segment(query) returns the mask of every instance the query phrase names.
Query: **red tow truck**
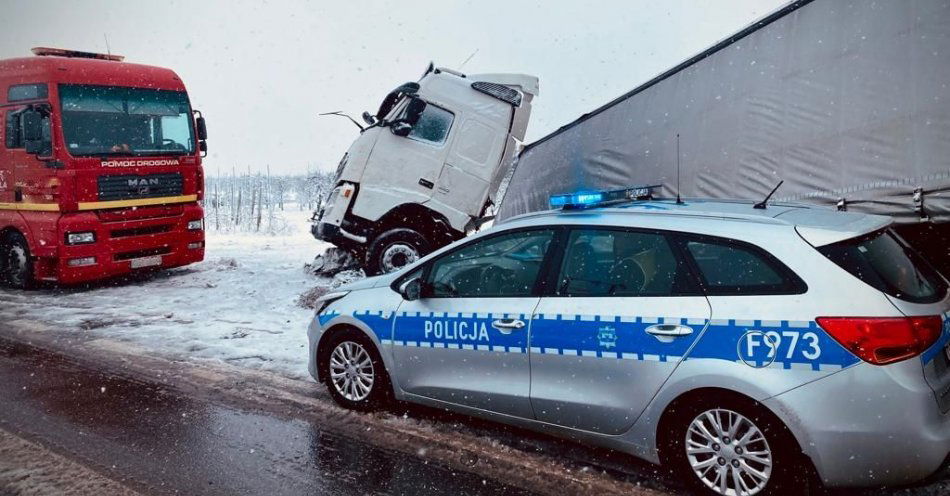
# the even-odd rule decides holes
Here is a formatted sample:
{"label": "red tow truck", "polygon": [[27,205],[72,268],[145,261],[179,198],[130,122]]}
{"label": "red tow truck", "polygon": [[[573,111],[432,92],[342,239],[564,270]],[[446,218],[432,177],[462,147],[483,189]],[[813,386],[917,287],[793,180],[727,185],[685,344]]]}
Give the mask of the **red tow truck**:
{"label": "red tow truck", "polygon": [[45,48],[33,48],[34,57],[0,60],[0,229],[0,283],[23,289],[41,280],[67,285],[103,279],[139,270],[178,267],[204,259],[203,193],[204,179],[201,161],[207,150],[205,121],[199,112],[192,109],[184,84],[173,70],[124,62],[121,56]]}

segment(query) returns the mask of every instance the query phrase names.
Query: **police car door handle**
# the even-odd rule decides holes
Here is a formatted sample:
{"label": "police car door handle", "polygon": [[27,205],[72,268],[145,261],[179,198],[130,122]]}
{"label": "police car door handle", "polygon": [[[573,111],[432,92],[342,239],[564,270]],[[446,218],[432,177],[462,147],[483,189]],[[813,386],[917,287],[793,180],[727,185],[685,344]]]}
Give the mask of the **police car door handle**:
{"label": "police car door handle", "polygon": [[502,319],[498,320],[494,320],[491,325],[494,328],[504,334],[508,334],[515,330],[519,330],[525,327],[525,323],[523,321],[515,319]]}
{"label": "police car door handle", "polygon": [[689,326],[673,324],[657,324],[646,328],[645,331],[651,335],[660,336],[674,337],[687,336],[693,333],[693,329]]}

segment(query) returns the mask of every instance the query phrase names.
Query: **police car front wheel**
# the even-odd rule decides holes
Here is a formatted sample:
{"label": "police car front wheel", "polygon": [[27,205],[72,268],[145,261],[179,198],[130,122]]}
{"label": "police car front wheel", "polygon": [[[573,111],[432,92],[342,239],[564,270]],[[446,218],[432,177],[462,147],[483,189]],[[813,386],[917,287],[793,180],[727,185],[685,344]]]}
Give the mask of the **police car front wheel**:
{"label": "police car front wheel", "polygon": [[360,410],[373,410],[384,406],[388,403],[390,387],[387,375],[380,357],[374,345],[367,337],[356,331],[346,330],[333,335],[324,347],[320,363],[323,368],[324,380],[330,394],[338,404],[348,408]]}

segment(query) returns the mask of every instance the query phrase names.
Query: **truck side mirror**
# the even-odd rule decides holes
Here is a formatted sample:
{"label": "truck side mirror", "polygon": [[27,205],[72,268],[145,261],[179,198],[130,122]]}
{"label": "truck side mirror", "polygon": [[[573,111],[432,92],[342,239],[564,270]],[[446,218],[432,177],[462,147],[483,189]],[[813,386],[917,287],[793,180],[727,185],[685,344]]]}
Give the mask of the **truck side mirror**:
{"label": "truck side mirror", "polygon": [[422,295],[422,283],[421,278],[417,277],[409,280],[400,285],[399,292],[406,301],[414,301],[420,299]]}
{"label": "truck side mirror", "polygon": [[208,135],[207,130],[205,118],[202,115],[196,118],[197,138],[200,142],[208,139]]}
{"label": "truck side mirror", "polygon": [[33,110],[28,110],[23,112],[21,119],[23,132],[23,137],[24,141],[38,141],[42,140],[42,116],[39,111]]}
{"label": "truck side mirror", "polygon": [[376,124],[377,122],[376,117],[371,114],[367,111],[362,112],[362,119],[367,125],[372,126]]}
{"label": "truck side mirror", "polygon": [[405,116],[402,120],[411,126],[414,126],[419,120],[422,114],[428,105],[424,100],[414,97],[413,97],[407,106]]}
{"label": "truck side mirror", "polygon": [[408,136],[412,131],[412,126],[407,123],[402,121],[397,122],[393,123],[390,129],[393,134],[397,136],[404,137]]}
{"label": "truck side mirror", "polygon": [[41,111],[33,109],[24,112],[21,118],[23,137],[25,151],[30,154],[46,156],[52,154],[52,147],[51,138],[48,133],[44,133],[44,117]]}

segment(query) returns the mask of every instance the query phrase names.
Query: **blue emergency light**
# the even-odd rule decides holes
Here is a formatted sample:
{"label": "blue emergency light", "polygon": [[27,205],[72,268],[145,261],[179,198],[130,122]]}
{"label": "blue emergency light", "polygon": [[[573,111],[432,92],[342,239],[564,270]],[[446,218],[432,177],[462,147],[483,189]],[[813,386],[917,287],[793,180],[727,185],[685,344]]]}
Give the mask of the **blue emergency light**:
{"label": "blue emergency light", "polygon": [[552,209],[579,209],[604,205],[618,202],[638,200],[645,200],[652,199],[652,189],[661,187],[661,185],[652,185],[650,186],[642,186],[617,190],[597,191],[554,195],[550,197],[550,205]]}

